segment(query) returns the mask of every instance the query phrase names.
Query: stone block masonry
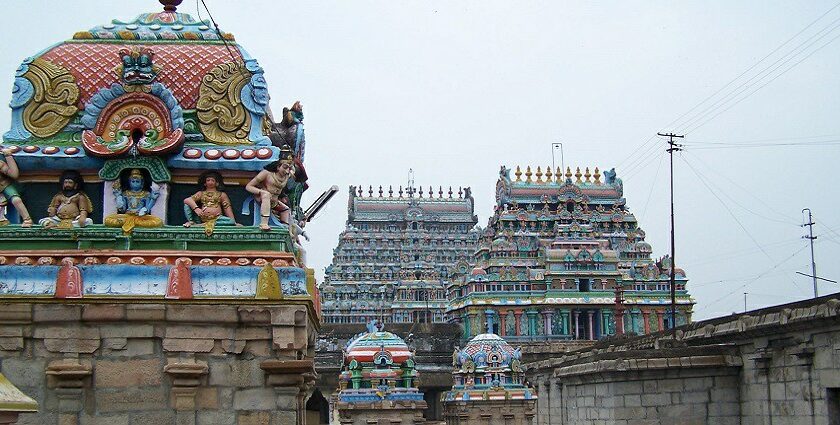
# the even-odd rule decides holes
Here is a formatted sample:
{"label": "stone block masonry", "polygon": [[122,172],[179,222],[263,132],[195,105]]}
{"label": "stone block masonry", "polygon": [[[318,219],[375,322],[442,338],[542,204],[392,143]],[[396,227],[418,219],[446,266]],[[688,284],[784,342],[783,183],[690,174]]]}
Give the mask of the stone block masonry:
{"label": "stone block masonry", "polygon": [[317,323],[310,302],[261,303],[253,300],[246,304],[219,303],[210,304],[110,299],[106,302],[86,300],[77,304],[35,300],[0,303],[0,371],[15,385],[39,403],[39,412],[20,415],[18,423],[44,425],[117,425],[304,424],[305,401],[312,392],[315,376],[313,363]]}
{"label": "stone block masonry", "polygon": [[601,341],[591,348],[528,364],[530,378],[536,385],[539,396],[537,403],[537,424],[586,425],[684,424],[803,425],[840,424],[840,293],[828,296],[695,323],[673,330],[645,336]]}

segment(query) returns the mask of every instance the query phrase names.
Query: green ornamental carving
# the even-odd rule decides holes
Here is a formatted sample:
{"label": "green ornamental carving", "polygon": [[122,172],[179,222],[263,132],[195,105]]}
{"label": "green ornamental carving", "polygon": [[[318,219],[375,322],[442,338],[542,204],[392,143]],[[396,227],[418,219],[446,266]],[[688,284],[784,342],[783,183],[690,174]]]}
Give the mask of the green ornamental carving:
{"label": "green ornamental carving", "polygon": [[118,179],[122,170],[129,168],[144,168],[148,170],[154,183],[163,183],[171,180],[171,174],[163,161],[157,157],[132,157],[106,161],[99,173],[100,178],[110,181]]}

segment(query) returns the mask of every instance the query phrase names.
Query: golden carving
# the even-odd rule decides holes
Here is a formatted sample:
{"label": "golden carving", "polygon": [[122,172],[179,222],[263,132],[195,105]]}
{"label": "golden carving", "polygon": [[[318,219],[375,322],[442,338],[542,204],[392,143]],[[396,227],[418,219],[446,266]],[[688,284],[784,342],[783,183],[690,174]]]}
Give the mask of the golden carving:
{"label": "golden carving", "polygon": [[251,144],[248,135],[252,124],[250,115],[242,103],[241,94],[242,88],[250,81],[251,75],[239,63],[224,63],[216,66],[203,78],[199,90],[199,96],[196,106],[200,129],[207,141],[213,143],[227,145]]}
{"label": "golden carving", "polygon": [[24,126],[35,136],[44,138],[53,136],[68,124],[78,110],[77,102],[80,96],[80,91],[72,74],[62,66],[50,62],[41,58],[36,58],[28,66],[28,71],[22,76],[32,83],[34,90],[33,97],[26,106],[23,112],[23,118]]}
{"label": "golden carving", "polygon": [[278,273],[270,264],[266,263],[258,274],[255,298],[258,299],[282,299],[282,292],[280,284],[280,278]]}

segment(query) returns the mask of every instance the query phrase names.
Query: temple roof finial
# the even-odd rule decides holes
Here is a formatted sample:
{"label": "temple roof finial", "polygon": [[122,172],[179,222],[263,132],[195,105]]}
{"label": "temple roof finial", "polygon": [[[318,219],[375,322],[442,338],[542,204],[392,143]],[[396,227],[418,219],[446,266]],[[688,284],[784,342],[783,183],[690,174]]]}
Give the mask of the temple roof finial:
{"label": "temple roof finial", "polygon": [[159,0],[159,1],[164,7],[164,11],[167,12],[176,12],[177,6],[181,4],[183,0]]}

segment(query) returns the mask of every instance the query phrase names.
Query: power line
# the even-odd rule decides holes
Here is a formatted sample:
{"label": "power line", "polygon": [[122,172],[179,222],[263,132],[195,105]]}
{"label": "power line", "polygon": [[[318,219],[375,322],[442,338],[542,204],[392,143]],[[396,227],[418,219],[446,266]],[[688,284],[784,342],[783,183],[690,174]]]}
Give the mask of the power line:
{"label": "power line", "polygon": [[816,147],[831,146],[840,145],[840,139],[834,139],[832,140],[807,142],[769,143],[714,143],[702,143],[688,144],[687,148],[694,150],[725,149],[765,148],[772,147],[786,147],[793,146]]}
{"label": "power line", "polygon": [[657,168],[653,181],[651,184],[650,190],[648,196],[641,214],[640,221],[644,221],[646,214],[647,208],[649,204],[653,192],[657,182],[658,182],[658,177],[664,157],[665,156],[661,156]]}
{"label": "power line", "polygon": [[[839,6],[840,3],[837,3],[807,25],[802,29],[762,58],[715,92],[663,127],[666,128],[676,124],[683,118],[716,96],[721,92],[745,75],[750,71],[795,39]],[[648,145],[655,140],[655,136],[652,135],[638,146],[631,154],[617,164],[616,168],[619,168],[632,158],[635,158],[637,154],[647,147],[647,152],[650,150]],[[641,157],[644,157],[648,154],[642,154]],[[653,147],[657,146],[654,142]]]}
{"label": "power line", "polygon": [[839,27],[840,17],[838,17],[816,33],[807,38],[795,47],[758,72],[734,88],[721,98],[681,125],[684,130],[688,129],[693,124],[714,112],[715,109],[721,107],[765,78],[768,77],[779,68],[806,50],[812,45]]}
{"label": "power line", "polygon": [[[727,180],[730,184],[739,189],[763,205],[770,211],[785,219],[784,220],[780,220],[765,216],[754,211],[741,204],[736,200],[714,185],[708,177],[706,177],[715,188],[734,203],[746,211],[763,219],[793,226],[799,226],[799,224],[795,222],[793,218],[776,210],[766,202],[757,196],[751,191],[746,189],[733,180],[721,173],[715,173],[715,175],[722,177]],[[714,173],[714,170],[705,162],[699,156],[689,153],[695,159]]]}
{"label": "power line", "polygon": [[[838,38],[840,38],[840,33],[826,43],[814,50],[792,65],[758,87],[726,108],[690,129],[686,129],[686,135],[696,130],[723,113],[727,111],[749,97],[781,76],[785,74],[813,55],[813,54],[827,46],[833,42]],[[833,32],[835,28],[840,28],[840,25],[837,25],[828,33]],[[816,42],[824,36],[822,36],[814,41]],[[786,60],[782,65],[787,62]]]}
{"label": "power line", "polygon": [[[700,259],[700,261],[690,262],[685,262],[682,264],[686,267],[693,267],[719,261],[722,259],[736,258],[751,255],[760,251],[759,249],[752,247],[754,248],[736,250]],[[802,241],[800,236],[796,238],[772,243],[762,244],[765,249],[770,247],[779,248],[785,247]]]}
{"label": "power line", "polygon": [[690,110],[683,114],[667,126],[669,126],[674,124],[687,115],[723,91],[728,87],[781,49],[815,24],[832,11],[838,7],[840,3],[837,3],[794,35],[778,46],[752,65],[740,74],[728,82],[719,89],[691,108]]}
{"label": "power line", "polygon": [[705,305],[704,308],[708,308],[712,306],[725,299],[734,293],[747,286],[751,284],[760,278],[764,276],[777,268],[794,257],[807,248],[805,245],[788,257],[781,261],[776,263],[770,268],[749,281],[737,287],[730,292],[715,300]]}
{"label": "power line", "polygon": [[739,226],[766,257],[772,261],[775,261],[758,242],[746,228],[728,206],[707,183],[704,177],[687,161],[683,157],[683,160],[695,174],[698,178],[698,179],[720,203],[729,214],[736,222]]}
{"label": "power line", "polygon": [[[697,170],[684,158],[683,159],[686,163],[698,177],[698,179],[721,203],[727,210],[741,227],[749,234],[727,205],[717,194],[719,192],[724,196],[730,200],[730,202],[738,206],[745,211],[756,216],[767,220],[795,226],[799,226],[790,222],[776,219],[762,215],[748,208],[737,201],[712,183],[709,178],[702,174]],[[761,246],[757,242],[753,239],[757,246]]]}
{"label": "power line", "polygon": [[718,141],[712,142],[694,141],[687,143],[692,145],[697,144],[745,144],[767,142],[789,141],[794,140],[802,140],[826,138],[836,138],[840,137],[840,134],[825,134],[823,135],[802,136],[792,137],[779,137],[759,139],[754,139],[739,141],[735,141],[731,140],[727,141]]}

